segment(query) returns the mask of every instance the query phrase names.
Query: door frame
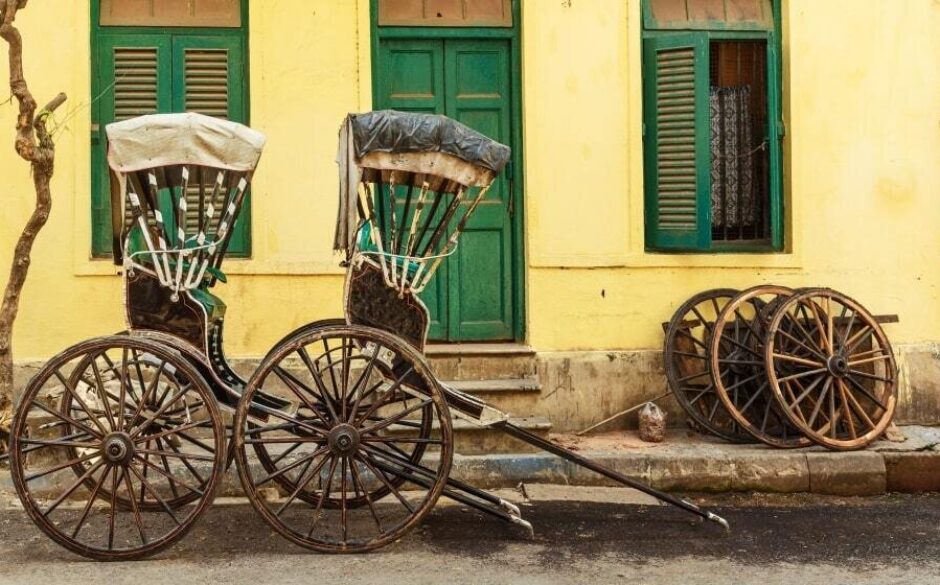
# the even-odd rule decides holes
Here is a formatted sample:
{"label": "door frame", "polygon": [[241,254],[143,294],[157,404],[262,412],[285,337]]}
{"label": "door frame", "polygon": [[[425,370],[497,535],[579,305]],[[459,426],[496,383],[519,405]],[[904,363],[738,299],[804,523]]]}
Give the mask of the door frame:
{"label": "door frame", "polygon": [[513,213],[510,219],[512,239],[512,297],[513,321],[512,326],[514,341],[524,341],[526,337],[525,293],[526,275],[524,226],[525,222],[525,188],[523,168],[523,139],[522,94],[521,0],[511,0],[513,27],[450,27],[378,26],[378,0],[369,0],[370,44],[372,99],[373,107],[380,100],[378,82],[379,45],[382,39],[506,39],[510,45],[510,113],[513,121],[511,131],[514,146],[511,159],[512,205]]}

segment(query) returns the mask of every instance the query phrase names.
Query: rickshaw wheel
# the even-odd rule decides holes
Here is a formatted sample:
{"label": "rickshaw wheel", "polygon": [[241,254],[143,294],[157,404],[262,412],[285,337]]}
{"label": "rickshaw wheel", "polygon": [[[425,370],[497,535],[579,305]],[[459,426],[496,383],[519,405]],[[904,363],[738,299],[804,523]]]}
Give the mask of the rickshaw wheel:
{"label": "rickshaw wheel", "polygon": [[[211,503],[224,468],[225,445],[223,424],[213,394],[198,372],[175,352],[154,341],[128,336],[96,338],[73,346],[51,359],[28,384],[19,403],[11,432],[10,447],[13,482],[25,510],[38,527],[60,545],[80,555],[97,560],[132,560],[154,555],[182,538]],[[70,372],[81,363],[95,364],[89,389],[76,390],[70,383]],[[59,393],[71,394],[79,410],[56,408],[62,404]],[[187,491],[197,495],[191,502],[173,507],[169,502]],[[146,448],[148,441],[154,446],[157,435],[163,444],[180,441],[176,448]],[[137,364],[141,366],[142,389],[134,385]],[[87,465],[81,476],[76,477],[75,465]],[[133,363],[133,355],[149,357]],[[181,442],[185,434],[193,441]]]}
{"label": "rickshaw wheel", "polygon": [[[364,552],[395,541],[416,525],[433,507],[443,489],[451,467],[453,447],[451,419],[442,392],[420,353],[406,342],[387,332],[367,327],[335,325],[303,332],[271,351],[249,381],[236,412],[235,457],[245,494],[262,517],[278,532],[300,546],[323,552]],[[274,411],[253,402],[254,395],[260,391],[292,399],[296,406],[288,411]],[[260,469],[249,464],[247,447],[262,444],[270,454],[280,451],[272,460],[276,470]],[[280,475],[287,476],[293,491],[273,489]],[[425,429],[428,421],[434,422],[434,437]]]}
{"label": "rickshaw wheel", "polygon": [[892,348],[880,325],[866,309],[848,296],[830,289],[813,289],[794,296],[780,304],[769,324],[764,348],[771,391],[776,402],[790,422],[814,442],[832,450],[851,450],[863,448],[879,437],[891,422],[897,403],[897,368]]}
{"label": "rickshaw wheel", "polygon": [[739,443],[750,443],[756,441],[750,434],[743,430],[734,418],[730,416],[717,394],[709,372],[707,345],[715,322],[722,309],[739,291],[732,289],[713,289],[696,294],[677,309],[667,326],[664,345],[664,368],[670,388],[677,401],[694,423],[704,431],[729,441]]}
{"label": "rickshaw wheel", "polygon": [[[128,362],[116,363],[110,360],[106,352],[96,355],[87,353],[72,371],[67,384],[77,393],[86,392],[85,402],[94,401],[100,404],[97,391],[97,380],[104,376],[119,376],[121,368],[126,364],[128,376],[126,380],[127,385],[141,397],[145,388],[144,369],[146,365],[142,365],[142,358],[147,356],[131,348]],[[71,392],[64,392],[59,407],[61,413],[74,418],[86,414]],[[164,501],[172,510],[195,501],[201,497],[198,493],[187,491],[180,494],[178,490]],[[175,441],[161,438],[146,441],[143,445],[143,449],[160,451],[171,450],[178,454],[180,450]],[[85,476],[91,464],[86,461],[71,465],[77,477],[82,477],[87,490],[95,490],[96,480]],[[140,509],[150,512],[163,510],[162,503],[146,500],[136,502]],[[132,510],[132,503],[119,491],[115,497],[118,504],[123,510]],[[77,460],[81,458],[80,449],[73,446],[67,446],[66,460]],[[154,460],[166,470],[169,465],[166,454],[162,456],[153,456]],[[105,499],[111,499],[111,494],[106,485],[99,488],[99,496]],[[158,434],[162,431],[154,426],[143,431],[142,436]],[[78,431],[66,422],[63,426],[66,435]],[[147,406],[153,410],[160,408],[154,403],[158,397],[151,396],[151,403]],[[145,479],[150,470],[145,465],[143,472]],[[102,413],[98,420],[106,422],[106,415]],[[119,332],[114,335],[125,336],[128,332]],[[151,459],[150,454],[144,458]]]}
{"label": "rickshaw wheel", "polygon": [[[268,473],[276,475],[274,480],[284,493],[294,493],[297,487],[288,474],[275,474],[278,470],[277,464],[283,454],[271,455],[264,443],[255,443],[252,445],[256,456],[263,469]],[[346,326],[346,319],[326,319],[304,325],[283,337],[272,349],[269,354],[298,335],[307,335],[320,328],[330,326]],[[431,407],[420,410],[421,424],[419,438],[430,438],[432,429],[433,413]],[[297,493],[297,498],[315,506],[319,499],[315,490],[301,489]],[[416,445],[414,452],[409,453],[409,458],[414,465],[418,465],[426,449],[426,444]],[[355,498],[348,499],[347,505],[351,507],[358,507],[367,505],[367,500],[362,496]],[[383,486],[370,495],[374,501],[389,494],[388,488]],[[398,477],[391,477],[388,482],[395,487],[401,486],[405,480]],[[333,504],[331,500],[327,500],[323,507],[331,507]],[[323,414],[329,414],[324,408]]]}
{"label": "rickshaw wheel", "polygon": [[744,430],[760,441],[777,448],[793,448],[806,446],[811,443],[782,413],[773,398],[768,379],[763,348],[764,335],[773,309],[784,299],[793,295],[793,289],[772,285],[760,285],[741,292],[723,308],[716,321],[708,343],[709,369],[717,396],[728,412]]}

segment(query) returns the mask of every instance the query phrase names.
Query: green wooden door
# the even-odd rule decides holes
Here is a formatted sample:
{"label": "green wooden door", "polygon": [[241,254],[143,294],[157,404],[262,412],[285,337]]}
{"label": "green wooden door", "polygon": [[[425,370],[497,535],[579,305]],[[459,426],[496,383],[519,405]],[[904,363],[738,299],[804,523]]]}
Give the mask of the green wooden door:
{"label": "green wooden door", "polygon": [[[377,108],[443,114],[453,118],[500,142],[513,146],[511,41],[504,39],[381,39],[376,67]],[[511,197],[510,172],[503,172],[478,208],[462,236],[455,254],[445,262],[422,296],[432,314],[431,339],[447,341],[507,340],[513,338],[513,278],[514,242],[510,215]]]}

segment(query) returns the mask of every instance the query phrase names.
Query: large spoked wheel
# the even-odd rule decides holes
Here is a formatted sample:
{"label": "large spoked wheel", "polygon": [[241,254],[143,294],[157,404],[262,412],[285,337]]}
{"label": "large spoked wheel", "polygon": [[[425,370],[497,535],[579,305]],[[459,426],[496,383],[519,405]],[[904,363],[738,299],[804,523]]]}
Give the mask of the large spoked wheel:
{"label": "large spoked wheel", "polygon": [[[107,419],[99,388],[106,388],[109,381],[112,385],[123,376],[127,390],[132,396],[143,397],[146,391],[148,381],[144,374],[150,364],[154,364],[153,355],[129,347],[126,359],[122,353],[120,362],[115,362],[107,352],[87,353],[73,370],[66,385],[74,392],[63,392],[59,407],[60,412],[76,420],[89,413],[84,409],[93,404],[101,414],[96,418],[105,423]],[[144,459],[155,463],[169,473],[170,467],[169,458],[185,455],[180,448],[183,441],[199,446],[204,445],[203,441],[194,435],[199,433],[198,428],[211,428],[211,421],[207,419],[189,431],[179,430],[172,435],[165,435],[161,426],[154,424],[142,430],[141,437],[147,438],[141,446],[146,452]],[[71,445],[67,449],[66,459],[80,461],[71,466],[77,477],[82,477],[87,489],[94,490],[97,482],[86,474],[93,463],[82,460],[83,449]],[[168,507],[175,509],[200,499],[200,494],[189,490],[182,490],[170,483],[170,492],[164,501]],[[162,511],[164,503],[143,499],[137,503],[143,511]],[[126,493],[119,490],[115,497],[117,502],[126,509],[133,509]],[[161,395],[147,395],[147,406],[154,412],[159,409]],[[201,482],[201,475],[188,459],[180,458],[183,465],[188,465]],[[100,496],[108,500],[111,496],[108,486],[102,486],[99,492]],[[80,430],[64,422],[65,433],[71,434]],[[113,390],[105,394],[111,401],[116,400]],[[146,465],[142,470],[145,477],[152,473]],[[175,455],[166,455],[163,451],[173,451]],[[128,335],[123,332],[115,335]]]}
{"label": "large spoked wheel", "polygon": [[862,449],[880,436],[891,422],[897,402],[897,368],[892,349],[881,327],[867,310],[846,295],[826,288],[803,292],[783,302],[776,311],[769,325],[765,345],[770,387],[777,403],[791,423],[817,444],[836,450]]}
{"label": "large spoked wheel", "polygon": [[731,300],[722,310],[714,326],[708,347],[710,371],[717,395],[727,411],[741,427],[759,441],[778,448],[793,448],[806,446],[811,443],[782,413],[773,398],[765,364],[763,343],[768,322],[773,310],[780,302],[793,295],[793,289],[771,285],[761,285],[744,291]]}
{"label": "large spoked wheel", "polygon": [[160,343],[130,336],[96,338],[76,345],[54,357],[28,384],[17,410],[10,441],[13,482],[26,511],[39,528],[57,542],[75,553],[98,560],[128,560],[150,556],[182,538],[212,501],[224,467],[225,446],[223,424],[213,396],[206,382],[186,360]]}
{"label": "large spoked wheel", "polygon": [[[249,381],[236,413],[236,460],[245,493],[259,513],[276,531],[299,545],[323,552],[364,552],[395,541],[416,525],[432,508],[444,487],[450,470],[453,450],[451,418],[441,391],[421,355],[415,349],[394,335],[368,327],[335,325],[302,332],[271,352]],[[291,400],[293,408],[274,411],[253,398],[261,391]],[[247,456],[261,444],[269,458],[265,465],[255,465]]]}
{"label": "large spoked wheel", "polygon": [[733,289],[714,289],[695,295],[678,308],[667,326],[664,348],[664,364],[666,376],[674,396],[693,422],[707,432],[729,441],[743,443],[753,442],[754,438],[741,427],[725,408],[715,391],[715,386],[710,374],[707,345],[720,311],[740,292]]}

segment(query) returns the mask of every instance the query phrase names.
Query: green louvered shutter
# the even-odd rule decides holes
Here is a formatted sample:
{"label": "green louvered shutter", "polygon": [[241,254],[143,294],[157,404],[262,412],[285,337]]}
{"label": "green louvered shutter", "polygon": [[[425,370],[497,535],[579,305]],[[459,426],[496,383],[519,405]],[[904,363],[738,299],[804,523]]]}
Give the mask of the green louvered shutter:
{"label": "green louvered shutter", "polygon": [[97,108],[97,120],[92,137],[93,185],[93,251],[95,255],[109,255],[111,250],[110,191],[106,156],[107,148],[105,130],[107,124],[143,115],[171,111],[171,43],[169,38],[163,35],[120,35],[99,37],[97,60],[99,66],[94,74],[99,76],[98,87],[104,88],[95,104]]}
{"label": "green louvered shutter", "polygon": [[[246,68],[241,37],[214,35],[197,36],[186,35],[173,37],[174,111],[194,112],[247,124],[245,101],[246,86],[244,72]],[[229,248],[229,256],[248,256],[250,249],[250,202],[246,200],[235,226]],[[187,195],[188,202],[187,233],[192,235],[196,230],[195,225],[199,211],[198,188],[194,186]],[[213,202],[217,209],[223,206],[222,198]]]}
{"label": "green louvered shutter", "polygon": [[653,250],[674,251],[707,250],[710,246],[710,189],[708,37],[703,33],[676,33],[644,39],[644,119],[646,248]]}

